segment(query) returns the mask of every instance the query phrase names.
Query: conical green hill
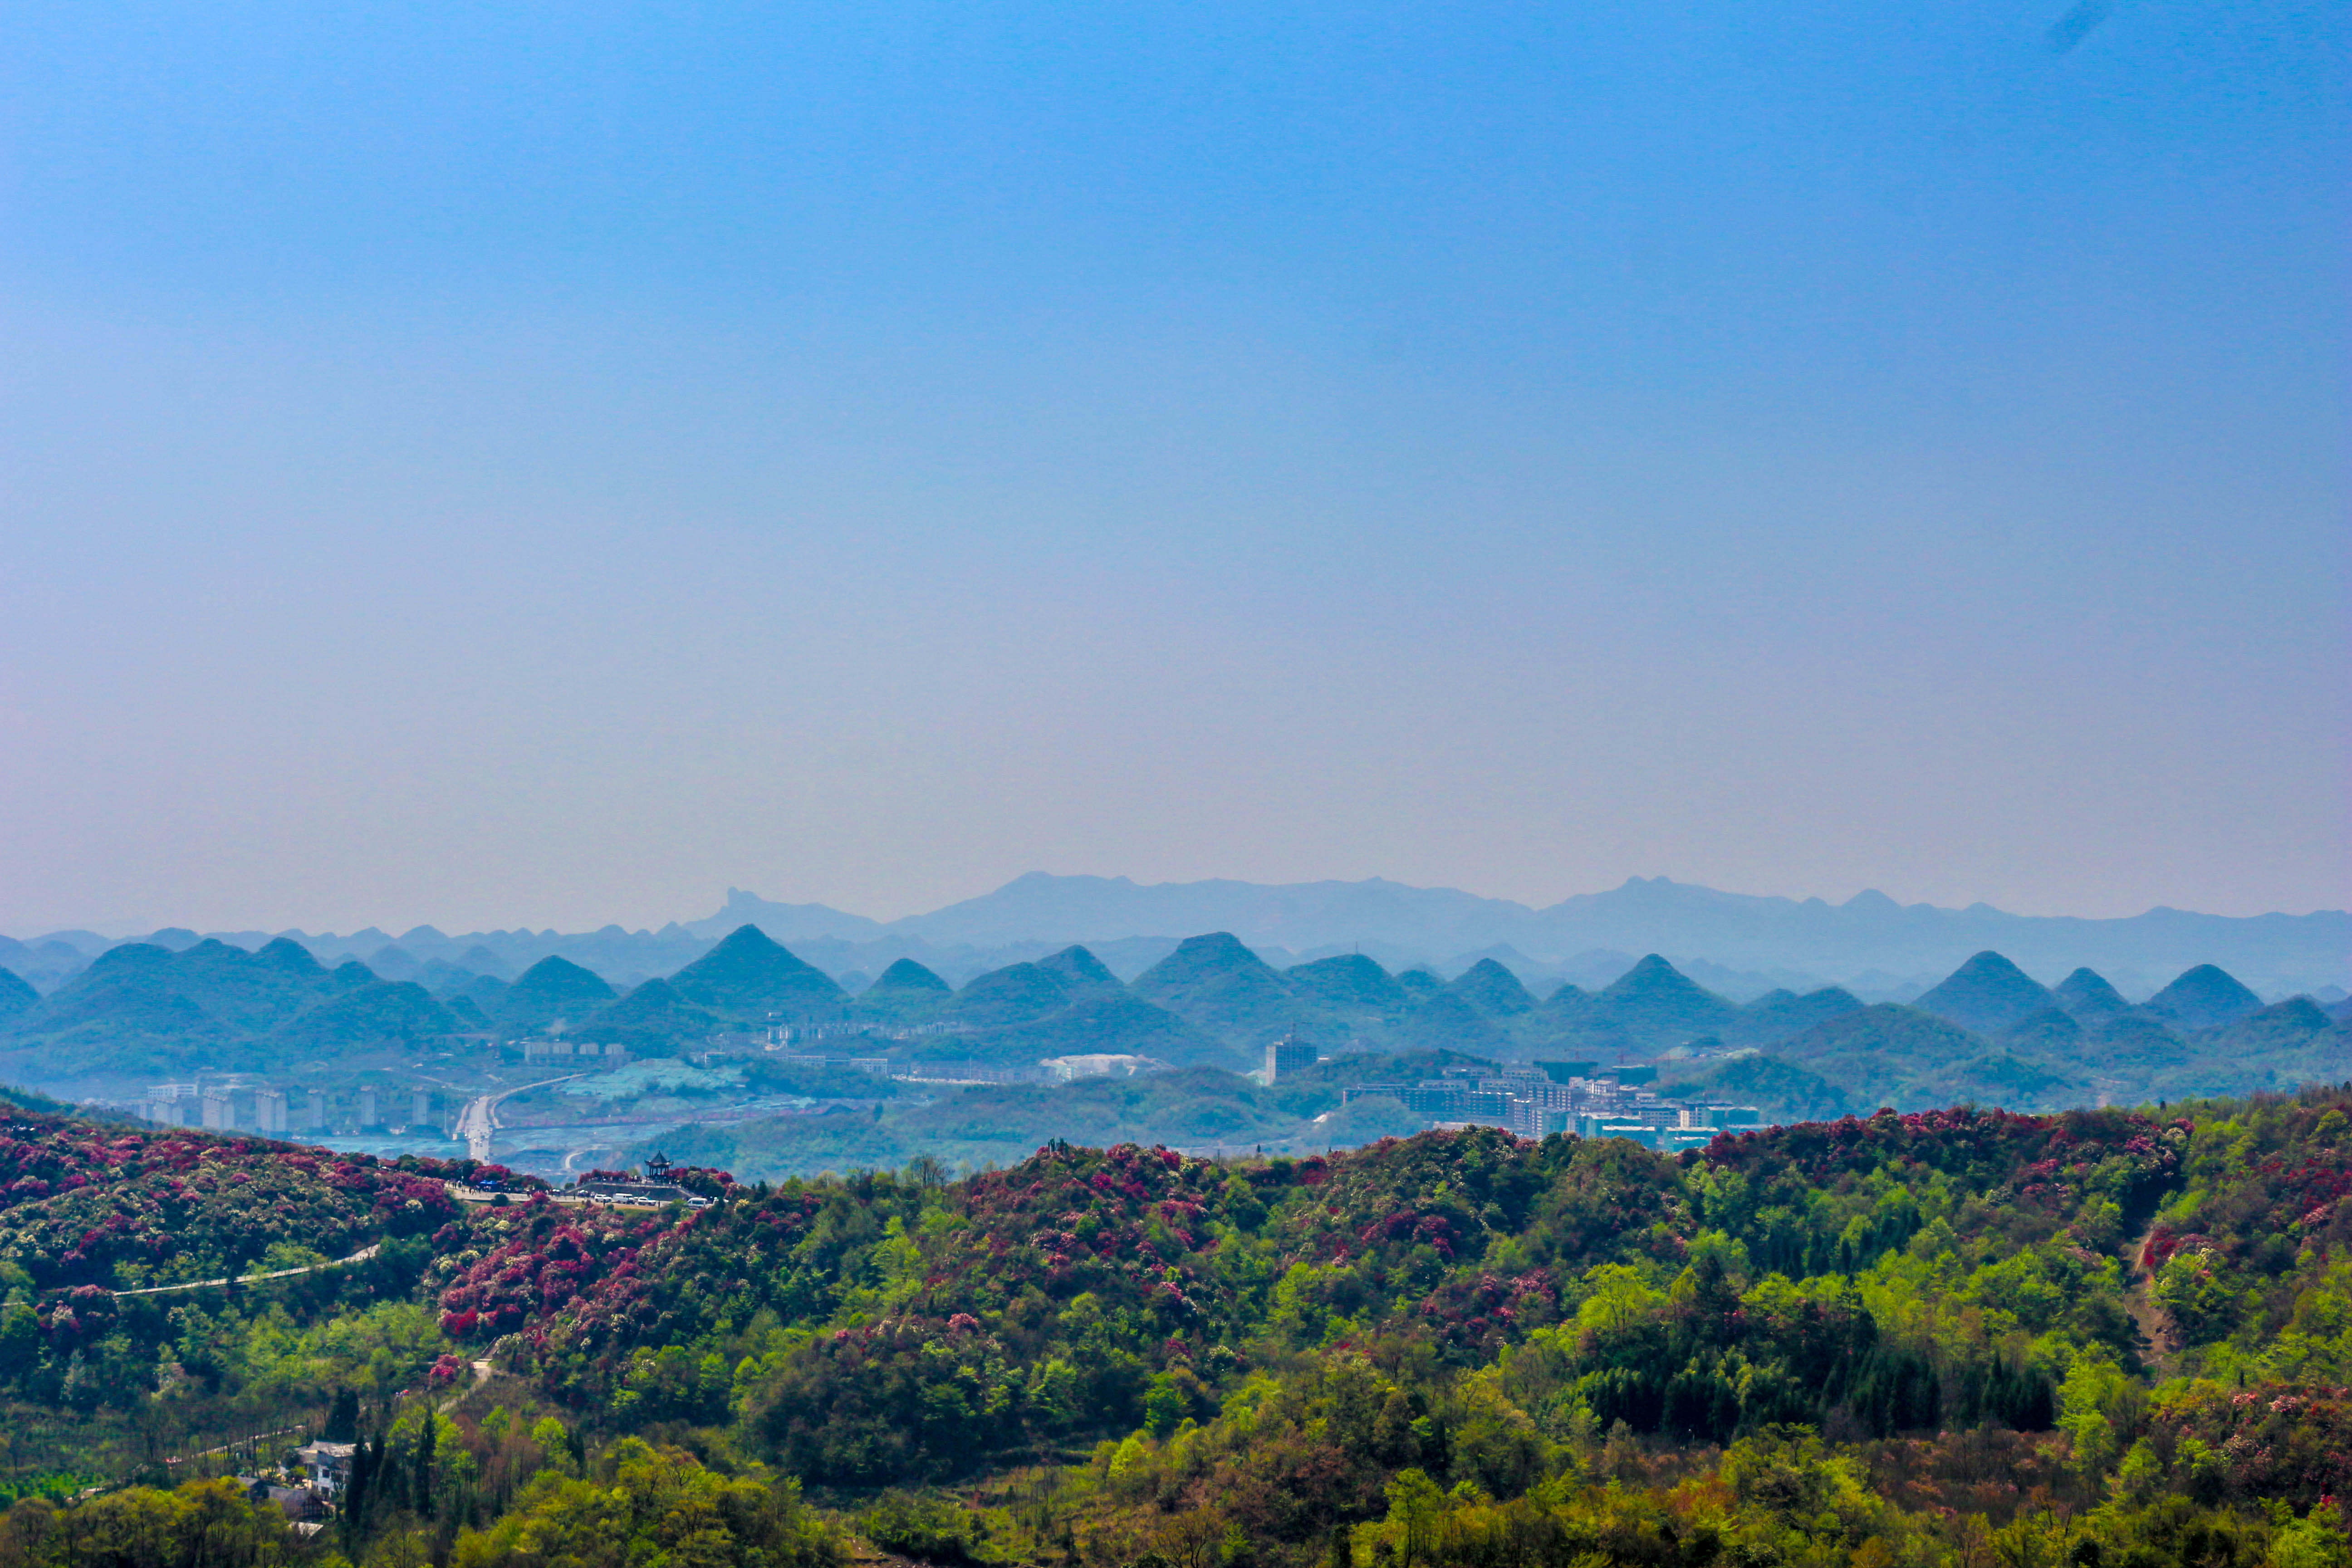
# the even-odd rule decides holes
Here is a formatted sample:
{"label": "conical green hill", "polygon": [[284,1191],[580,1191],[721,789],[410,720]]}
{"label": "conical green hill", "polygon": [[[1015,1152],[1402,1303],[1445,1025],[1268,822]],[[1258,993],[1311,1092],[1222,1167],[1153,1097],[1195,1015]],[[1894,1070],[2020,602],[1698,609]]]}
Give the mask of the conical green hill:
{"label": "conical green hill", "polygon": [[1351,1016],[1381,1016],[1402,1012],[1409,1002],[1403,987],[1375,961],[1360,953],[1346,953],[1302,963],[1283,972],[1284,981],[1308,1008]]}
{"label": "conical green hill", "polygon": [[1174,952],[1138,977],[1131,988],[1137,995],[1179,1016],[1195,1026],[1229,1042],[1259,1047],[1294,1026],[1300,1005],[1279,974],[1230,933],[1219,932],[1186,938]]}
{"label": "conical green hill", "polygon": [[1073,999],[1121,994],[1127,988],[1105,964],[1084,946],[1073,945],[1035,962],[1037,968],[1055,978]]}
{"label": "conical green hill", "polygon": [[1398,1048],[1403,1051],[1454,1051],[1491,1059],[1505,1050],[1507,1041],[1497,1026],[1453,990],[1438,992],[1417,1004],[1399,1024],[1392,1037]]}
{"label": "conical green hill", "polygon": [[278,937],[268,942],[252,955],[259,966],[274,969],[314,984],[323,984],[329,973],[308,949],[289,938]]}
{"label": "conical green hill", "polygon": [[373,952],[367,961],[371,968],[382,978],[402,980],[420,979],[423,966],[414,955],[396,944],[388,944]]}
{"label": "conical green hill", "polygon": [[2045,1059],[2074,1060],[2079,1057],[2084,1031],[2078,1020],[2058,1006],[2048,1006],[2024,1017],[2004,1033],[2000,1043],[2010,1052]]}
{"label": "conical green hill", "polygon": [[459,966],[478,974],[490,976],[504,982],[510,980],[509,965],[487,946],[478,943],[468,948],[457,960]]}
{"label": "conical green hill", "polygon": [[672,1016],[680,1009],[691,1007],[669,983],[659,977],[644,982],[595,1015],[596,1021],[620,1025],[639,1023],[651,1018]]}
{"label": "conical green hill", "polygon": [[2052,994],[2058,1005],[2079,1022],[2087,1023],[2125,1012],[2129,1005],[2109,982],[2092,969],[2081,966],[2053,988]]}
{"label": "conical green hill", "polygon": [[414,982],[374,982],[329,1000],[282,1024],[271,1033],[270,1042],[277,1049],[332,1052],[385,1046],[414,1047],[455,1029],[458,1020]]}
{"label": "conical green hill", "polygon": [[914,959],[899,958],[887,966],[875,982],[857,994],[854,1005],[858,1014],[896,1022],[909,1022],[934,1017],[952,1005],[954,989],[940,976]]}
{"label": "conical green hill", "polygon": [[1591,1031],[1595,1040],[1638,1051],[1665,1048],[1709,1034],[1718,1035],[1738,1016],[1738,1006],[1685,977],[1660,954],[1645,955],[1624,974],[1591,997],[1573,1021],[1576,1027]]}
{"label": "conical green hill", "polygon": [[576,1026],[616,995],[612,986],[593,972],[554,954],[537,962],[506,989],[499,1002],[499,1021],[508,1027],[528,1031],[557,1026]]}
{"label": "conical green hill", "polygon": [[260,1033],[302,1013],[330,992],[330,975],[305,950],[281,938],[256,952],[207,938],[173,954],[165,967],[175,988],[234,1033]]}
{"label": "conical green hill", "polygon": [[1515,1033],[1535,1056],[1570,1058],[1597,1058],[1616,1048],[1619,1037],[1612,1032],[1604,1040],[1588,1032],[1584,1025],[1593,1005],[1593,995],[1570,983],[1561,984],[1515,1025]]}
{"label": "conical green hill", "polygon": [[1426,968],[1415,967],[1398,973],[1394,977],[1399,987],[1411,1001],[1419,1001],[1445,990],[1445,982]]}
{"label": "conical green hill", "polygon": [[1770,1055],[1748,1055],[1709,1061],[1696,1071],[1660,1084],[1659,1092],[1666,1098],[1703,1098],[1757,1105],[1769,1120],[1787,1122],[1832,1120],[1854,1108],[1849,1093],[1814,1073]]}
{"label": "conical green hill", "polygon": [[1975,954],[1950,975],[1913,1002],[1912,1006],[1990,1037],[2053,1003],[2052,994],[1999,952],[1985,951]]}
{"label": "conical green hill", "polygon": [[[2309,996],[2299,995],[2265,1007],[2230,1025],[2221,1035],[2221,1048],[2237,1059],[2251,1060],[2311,1045],[2330,1027],[2331,1019]],[[2338,1063],[2344,1055],[2339,1048],[2334,1055]]]}
{"label": "conical green hill", "polygon": [[168,972],[174,955],[172,950],[149,942],[125,942],[103,951],[85,968],[51,994],[60,997],[120,973],[161,973]]}
{"label": "conical green hill", "polygon": [[2184,1041],[2156,1016],[2139,1008],[2098,1022],[2085,1033],[2084,1058],[2105,1068],[2128,1073],[2174,1066],[2189,1059],[2191,1054]]}
{"label": "conical green hill", "polygon": [[2200,1028],[2221,1026],[2258,1011],[2262,1005],[2259,996],[2216,965],[2201,964],[2184,973],[2144,1005],[2148,1011],[2181,1027]]}
{"label": "conical green hill", "polygon": [[1831,985],[1801,995],[1784,989],[1776,990],[1749,1003],[1719,1033],[1727,1046],[1766,1048],[1825,1021],[1863,1008],[1860,1000],[1842,988]]}
{"label": "conical green hill", "polygon": [[1981,1037],[1942,1018],[1911,1007],[1882,1003],[1828,1020],[1775,1048],[1775,1055],[1800,1063],[1837,1086],[1861,1106],[1874,1107],[1900,1100],[1906,1084],[1955,1071],[1961,1064],[1985,1056],[1988,1047]]}
{"label": "conical green hill", "polygon": [[952,987],[937,973],[917,961],[903,957],[890,963],[861,996],[866,998],[901,997],[908,999],[942,998],[952,994]]}
{"label": "conical green hill", "polygon": [[1070,995],[1055,976],[1033,963],[1021,963],[978,975],[955,994],[951,1016],[958,1020],[989,1027],[1034,1021],[1068,1005]]}
{"label": "conical green hill", "polygon": [[829,976],[803,961],[752,925],[739,927],[709,952],[670,976],[671,984],[688,1000],[726,1017],[745,1022],[763,1022],[772,1014],[789,1016],[841,1006],[846,995]]}
{"label": "conical green hill", "polygon": [[212,1018],[179,988],[170,969],[173,955],[169,950],[145,942],[111,948],[18,1019],[18,1029],[27,1036],[51,1036],[75,1029],[87,1039],[157,1037],[206,1037],[218,1032]]}
{"label": "conical green hill", "polygon": [[557,955],[551,955],[531,965],[509,988],[509,998],[567,1002],[612,999],[616,994],[612,986],[594,972]]}
{"label": "conical green hill", "polygon": [[1481,1015],[1489,1018],[1511,1018],[1533,1010],[1537,1003],[1514,973],[1493,957],[1482,959],[1453,981],[1450,989]]}
{"label": "conical green hill", "polygon": [[713,1014],[687,1001],[669,982],[657,978],[646,981],[578,1026],[571,1032],[583,1038],[601,1043],[617,1043],[638,1056],[675,1054],[679,1048],[717,1032],[720,1023]]}
{"label": "conical green hill", "polygon": [[490,974],[477,974],[457,988],[451,994],[464,997],[487,1015],[494,1018],[499,1011],[502,999],[509,987],[507,982]]}
{"label": "conical green hill", "polygon": [[1713,1012],[1729,1007],[1728,1002],[1689,979],[1661,955],[1654,953],[1643,956],[1618,979],[1594,994],[1598,1001],[1620,1003],[1634,1002],[1643,1005]]}
{"label": "conical green hill", "polygon": [[1985,1053],[1986,1041],[1944,1019],[1908,1006],[1880,1003],[1822,1023],[1783,1046],[1776,1054],[1801,1062],[1849,1055],[1867,1055],[1882,1058],[1895,1071],[1946,1068]]}

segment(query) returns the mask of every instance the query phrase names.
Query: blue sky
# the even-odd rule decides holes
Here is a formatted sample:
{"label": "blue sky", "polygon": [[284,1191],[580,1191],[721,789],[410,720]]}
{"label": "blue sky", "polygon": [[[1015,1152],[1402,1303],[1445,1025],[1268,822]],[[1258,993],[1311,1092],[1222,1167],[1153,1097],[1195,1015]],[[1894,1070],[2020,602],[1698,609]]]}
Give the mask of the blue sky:
{"label": "blue sky", "polygon": [[637,924],[704,913],[729,883],[892,916],[1040,868],[1162,879],[1387,876],[1542,901],[1640,874],[1832,899],[1858,890],[2053,913],[2340,907],[2347,893],[2345,12],[2321,5],[2124,4],[2067,53],[2044,41],[2063,5],[15,5],[0,28],[0,925]]}

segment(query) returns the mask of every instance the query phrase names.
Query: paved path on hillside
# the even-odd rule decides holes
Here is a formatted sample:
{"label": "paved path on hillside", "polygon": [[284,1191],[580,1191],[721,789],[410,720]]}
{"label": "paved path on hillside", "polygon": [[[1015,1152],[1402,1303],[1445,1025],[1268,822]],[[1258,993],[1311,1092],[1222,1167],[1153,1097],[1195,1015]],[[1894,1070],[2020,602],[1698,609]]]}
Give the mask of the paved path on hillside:
{"label": "paved path on hillside", "polygon": [[267,1432],[255,1434],[228,1443],[186,1455],[166,1458],[163,1462],[167,1466],[178,1465],[195,1459],[229,1452],[235,1449],[246,1447],[271,1437],[298,1434],[307,1430],[306,1426],[297,1425]]}
{"label": "paved path on hillside", "polygon": [[2147,1230],[2131,1241],[2126,1256],[2127,1288],[2125,1298],[2126,1308],[2148,1347],[2147,1358],[2154,1376],[2159,1379],[2170,1373],[2174,1358],[2181,1348],[2176,1329],[2165,1309],[2152,1298],[2153,1272],[2142,1268],[2141,1262],[2154,1233],[2153,1221]]}
{"label": "paved path on hillside", "polygon": [[[382,1243],[371,1245],[346,1258],[293,1268],[231,1278],[227,1277],[126,1290],[109,1290],[110,1294],[120,1297],[143,1296],[236,1284],[244,1285],[296,1277],[370,1259],[379,1253]],[[53,1288],[68,1290],[73,1287]]]}

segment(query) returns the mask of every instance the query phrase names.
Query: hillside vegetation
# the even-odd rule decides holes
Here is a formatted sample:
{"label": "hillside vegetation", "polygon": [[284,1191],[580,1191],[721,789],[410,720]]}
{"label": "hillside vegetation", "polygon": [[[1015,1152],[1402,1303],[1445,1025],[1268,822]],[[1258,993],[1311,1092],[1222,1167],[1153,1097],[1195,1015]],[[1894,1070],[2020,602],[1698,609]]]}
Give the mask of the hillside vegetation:
{"label": "hillside vegetation", "polygon": [[[703,1168],[681,1178],[718,1200],[704,1211],[579,1209],[525,1194],[502,1205],[453,1202],[455,1169],[341,1161],[250,1140],[145,1139],[40,1112],[14,1123],[0,1373],[32,1464],[164,1489],[15,1504],[0,1548],[24,1563],[191,1563],[204,1541],[242,1561],[830,1564],[871,1550],[936,1563],[1279,1564],[1794,1563],[2329,1564],[2347,1560],[2340,1508],[2352,1466],[2352,1089],[2041,1117],[1965,1109],[1841,1119],[1732,1136],[1675,1158],[1618,1142],[1438,1131],[1311,1160],[1199,1160],[1160,1148],[1049,1143],[1015,1166],[951,1182],[939,1164],[751,1186]],[[291,1426],[361,1436],[360,1475],[331,1528],[304,1542],[274,1512],[161,1462],[205,1436]],[[373,1259],[236,1289],[136,1298],[68,1280],[235,1266],[260,1239],[232,1190],[278,1217],[260,1262],[380,1242]],[[124,1247],[102,1255],[68,1236],[99,1211],[123,1216]]]}

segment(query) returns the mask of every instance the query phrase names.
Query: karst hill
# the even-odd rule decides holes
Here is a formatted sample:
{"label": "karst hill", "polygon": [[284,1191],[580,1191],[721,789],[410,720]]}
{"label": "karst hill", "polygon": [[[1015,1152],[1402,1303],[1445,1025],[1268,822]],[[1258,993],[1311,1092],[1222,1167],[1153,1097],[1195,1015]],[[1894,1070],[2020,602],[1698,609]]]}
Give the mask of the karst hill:
{"label": "karst hill", "polygon": [[1666,1080],[1751,1095],[1775,1115],[1802,1115],[1830,1106],[1979,1101],[2040,1107],[2150,1100],[2352,1078],[2343,1007],[2296,997],[2272,1006],[2217,965],[2198,964],[2137,1005],[2087,966],[2046,987],[1997,951],[1979,952],[1908,1004],[1865,1004],[1845,988],[1777,989],[1740,1003],[1706,987],[1660,953],[1643,956],[1597,990],[1556,983],[1538,994],[1499,958],[1483,957],[1449,981],[1420,967],[1393,972],[1360,952],[1276,968],[1230,931],[1189,936],[1127,983],[1084,944],[991,970],[956,985],[918,962],[901,958],[856,994],[755,926],[743,925],[671,973],[620,989],[586,965],[550,954],[509,979],[442,963],[435,985],[386,976],[354,960],[331,968],[282,937],[248,950],[216,940],[120,944],[47,993],[0,969],[0,1069],[47,1083],[263,1068],[294,1051],[311,1057],[553,1034],[615,1045],[636,1056],[677,1055],[808,1026],[833,1037],[870,1036],[866,1053],[1016,1067],[1066,1054],[1135,1054],[1179,1068],[1256,1068],[1270,1040],[1294,1035],[1328,1055],[1450,1051],[1482,1059],[1658,1064]]}

